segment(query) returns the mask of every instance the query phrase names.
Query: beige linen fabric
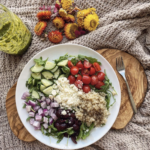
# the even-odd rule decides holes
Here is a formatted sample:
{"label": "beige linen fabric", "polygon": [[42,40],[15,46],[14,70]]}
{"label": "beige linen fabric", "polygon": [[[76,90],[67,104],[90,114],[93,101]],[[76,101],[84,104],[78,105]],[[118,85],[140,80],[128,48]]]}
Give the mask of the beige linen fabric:
{"label": "beige linen fabric", "polygon": [[[95,7],[100,18],[100,24],[96,30],[88,34],[69,42],[83,45],[91,48],[95,50],[103,48],[115,48],[129,53],[136,57],[142,64],[144,66],[148,81],[150,83],[150,14],[150,0],[75,0],[78,6],[82,9],[90,7]],[[13,56],[0,52],[0,150],[49,150],[53,149],[37,141],[30,143],[24,142],[19,140],[12,132],[9,126],[6,113],[5,102],[6,95],[9,89],[17,80],[21,71],[27,62],[36,54],[43,49],[53,45],[53,44],[48,41],[41,41],[40,38],[35,35],[33,31],[35,25],[37,21],[36,15],[38,8],[42,5],[50,5],[54,4],[54,0],[0,0],[0,3],[10,8],[13,12],[17,14],[29,28],[32,33],[33,37],[32,43],[30,47],[26,53],[22,56]],[[128,125],[122,130],[110,130],[101,140],[86,148],[82,148],[86,150],[150,150],[150,85],[149,83],[147,93],[144,101],[142,105],[138,110],[138,112],[132,119]],[[48,26],[48,31],[55,29],[50,22]],[[68,42],[68,40],[64,38],[62,43]]]}

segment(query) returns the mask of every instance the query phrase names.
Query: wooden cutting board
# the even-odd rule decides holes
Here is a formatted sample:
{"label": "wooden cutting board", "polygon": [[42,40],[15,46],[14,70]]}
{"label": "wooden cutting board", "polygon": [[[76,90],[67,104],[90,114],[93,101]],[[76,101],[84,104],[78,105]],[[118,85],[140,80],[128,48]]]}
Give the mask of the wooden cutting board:
{"label": "wooden cutting board", "polygon": [[[139,61],[128,53],[113,49],[104,49],[96,51],[105,57],[107,59],[114,69],[118,77],[120,83],[121,91],[121,104],[119,113],[117,118],[112,128],[115,129],[121,129],[125,127],[131,119],[133,115],[132,107],[131,107],[128,94],[126,85],[124,80],[121,76],[116,70],[116,58],[120,56],[122,56],[125,64],[126,70],[126,77],[128,81],[131,91],[134,100],[137,107],[141,107],[140,106],[144,99],[146,91],[147,91],[147,81],[145,73],[143,68]],[[15,98],[16,84],[14,84],[9,91],[6,98],[6,107],[8,119],[11,129],[16,136],[21,140],[28,142],[31,142],[36,140],[25,128],[19,118],[16,107]]]}

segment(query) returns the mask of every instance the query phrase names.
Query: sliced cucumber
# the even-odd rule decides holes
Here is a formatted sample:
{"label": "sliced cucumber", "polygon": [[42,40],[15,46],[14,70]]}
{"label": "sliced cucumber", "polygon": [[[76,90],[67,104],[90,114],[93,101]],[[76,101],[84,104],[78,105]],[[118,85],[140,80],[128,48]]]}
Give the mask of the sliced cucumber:
{"label": "sliced cucumber", "polygon": [[47,86],[53,85],[53,82],[46,79],[42,79],[41,81],[44,86],[49,87]]}
{"label": "sliced cucumber", "polygon": [[45,65],[45,69],[48,70],[54,69],[53,68],[57,65],[51,62],[47,61]]}
{"label": "sliced cucumber", "polygon": [[65,77],[65,74],[61,74],[59,77],[59,78],[64,77]]}
{"label": "sliced cucumber", "polygon": [[32,73],[31,76],[35,79],[40,80],[41,78],[41,73]]}
{"label": "sliced cucumber", "polygon": [[33,72],[37,73],[42,71],[44,68],[43,66],[35,64],[30,70]]}
{"label": "sliced cucumber", "polygon": [[50,95],[53,89],[53,87],[51,86],[43,90],[44,95],[45,94]]}
{"label": "sliced cucumber", "polygon": [[47,86],[41,85],[40,85],[40,91],[44,92],[42,91],[47,88],[45,87]]}
{"label": "sliced cucumber", "polygon": [[35,84],[36,80],[34,78],[32,81],[33,87]]}
{"label": "sliced cucumber", "polygon": [[54,83],[57,84],[57,80],[53,80]]}
{"label": "sliced cucumber", "polygon": [[39,93],[33,90],[32,93],[32,98],[40,99],[38,98],[40,98]]}
{"label": "sliced cucumber", "polygon": [[44,78],[48,79],[52,79],[53,78],[53,74],[48,71],[44,71],[43,73],[42,71],[42,76],[43,74]]}
{"label": "sliced cucumber", "polygon": [[57,79],[61,73],[61,70],[59,68],[54,74],[53,78]]}
{"label": "sliced cucumber", "polygon": [[61,61],[56,65],[61,66],[66,66],[68,62],[68,60],[63,60]]}
{"label": "sliced cucumber", "polygon": [[57,71],[58,67],[59,66],[54,66],[56,67],[52,69],[51,72],[53,73]]}

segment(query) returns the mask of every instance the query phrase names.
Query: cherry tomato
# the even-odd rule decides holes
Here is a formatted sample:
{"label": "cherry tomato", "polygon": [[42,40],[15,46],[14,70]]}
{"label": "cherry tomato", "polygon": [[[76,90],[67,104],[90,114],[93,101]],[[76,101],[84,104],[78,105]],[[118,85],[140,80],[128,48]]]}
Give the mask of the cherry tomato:
{"label": "cherry tomato", "polygon": [[91,89],[89,85],[83,85],[83,88],[82,88],[85,93],[88,93]]}
{"label": "cherry tomato", "polygon": [[97,76],[98,78],[98,80],[103,81],[105,78],[105,74],[103,72],[99,72]]}
{"label": "cherry tomato", "polygon": [[90,84],[91,80],[91,77],[87,75],[83,75],[82,80],[83,83],[86,84]]}
{"label": "cherry tomato", "polygon": [[76,79],[75,78],[73,75],[70,75],[68,78],[70,84],[74,84]]}
{"label": "cherry tomato", "polygon": [[100,81],[99,80],[95,86],[98,90],[99,88],[100,90],[101,86],[105,85],[104,82]]}
{"label": "cherry tomato", "polygon": [[70,69],[72,70],[70,70],[72,75],[75,75],[79,72],[79,68],[75,66],[74,66]]}
{"label": "cherry tomato", "polygon": [[96,71],[95,71],[94,67],[91,67],[90,69],[90,73],[88,74],[93,75],[94,75]]}
{"label": "cherry tomato", "polygon": [[78,73],[76,81],[77,80],[82,80],[82,76],[79,74]]}
{"label": "cherry tomato", "polygon": [[82,70],[84,67],[81,61],[77,62],[76,66],[80,69],[78,70]]}
{"label": "cherry tomato", "polygon": [[90,71],[87,69],[83,69],[81,72],[82,75],[89,75]]}
{"label": "cherry tomato", "polygon": [[93,65],[96,71],[100,71],[101,69],[100,65],[96,62],[94,63],[93,64]]}
{"label": "cherry tomato", "polygon": [[70,60],[68,60],[68,67],[71,68],[74,66]]}
{"label": "cherry tomato", "polygon": [[98,77],[95,75],[94,74],[91,78],[91,85],[96,85],[98,82]]}
{"label": "cherry tomato", "polygon": [[82,89],[83,85],[83,82],[79,80],[76,80],[75,82],[75,86],[80,89]]}
{"label": "cherry tomato", "polygon": [[90,68],[92,65],[89,61],[84,60],[84,68]]}

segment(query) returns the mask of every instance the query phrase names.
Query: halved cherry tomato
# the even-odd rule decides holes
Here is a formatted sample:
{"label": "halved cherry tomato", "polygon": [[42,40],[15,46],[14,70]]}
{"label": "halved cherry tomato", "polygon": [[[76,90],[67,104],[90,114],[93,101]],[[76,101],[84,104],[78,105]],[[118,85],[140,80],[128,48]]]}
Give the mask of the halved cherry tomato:
{"label": "halved cherry tomato", "polygon": [[96,62],[94,63],[93,64],[93,65],[96,71],[100,71],[101,69],[100,65]]}
{"label": "halved cherry tomato", "polygon": [[78,70],[82,70],[84,67],[81,61],[77,62],[76,66],[80,69]]}
{"label": "halved cherry tomato", "polygon": [[89,61],[85,60],[84,61],[84,68],[90,68],[92,65]]}
{"label": "halved cherry tomato", "polygon": [[88,93],[91,89],[89,85],[83,85],[83,88],[82,88],[85,93]]}
{"label": "halved cherry tomato", "polygon": [[103,81],[105,78],[105,74],[103,72],[99,72],[97,76],[98,78],[98,80]]}
{"label": "halved cherry tomato", "polygon": [[68,67],[71,68],[74,66],[71,61],[72,60],[68,60]]}
{"label": "halved cherry tomato", "polygon": [[74,66],[70,69],[72,70],[70,70],[72,75],[75,75],[79,72],[79,68],[75,66]]}
{"label": "halved cherry tomato", "polygon": [[81,72],[82,75],[89,75],[90,71],[87,69],[83,69]]}
{"label": "halved cherry tomato", "polygon": [[87,75],[83,75],[82,80],[83,83],[86,84],[90,84],[91,80],[91,77]]}
{"label": "halved cherry tomato", "polygon": [[95,75],[94,74],[91,78],[91,85],[96,85],[98,82],[98,77]]}
{"label": "halved cherry tomato", "polygon": [[91,67],[90,69],[90,73],[88,74],[93,75],[94,75],[96,71],[95,71],[94,67]]}
{"label": "halved cherry tomato", "polygon": [[78,73],[76,81],[77,80],[82,80],[82,76],[79,74]]}
{"label": "halved cherry tomato", "polygon": [[80,89],[82,89],[83,85],[83,82],[79,80],[76,80],[75,82],[75,86]]}
{"label": "halved cherry tomato", "polygon": [[100,90],[101,86],[105,85],[104,82],[100,81],[99,80],[95,86],[98,90],[99,88]]}
{"label": "halved cherry tomato", "polygon": [[68,78],[70,84],[74,84],[76,79],[75,78],[73,75],[70,75]]}

